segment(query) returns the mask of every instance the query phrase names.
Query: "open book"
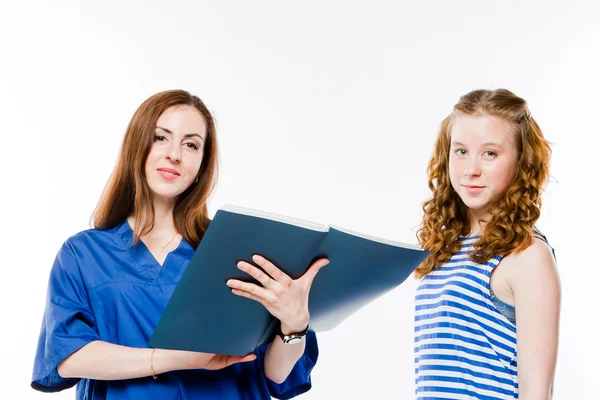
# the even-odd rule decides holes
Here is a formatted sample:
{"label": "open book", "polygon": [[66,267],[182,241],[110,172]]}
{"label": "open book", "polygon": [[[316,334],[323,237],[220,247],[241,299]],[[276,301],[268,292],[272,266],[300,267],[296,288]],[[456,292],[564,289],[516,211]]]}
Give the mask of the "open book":
{"label": "open book", "polygon": [[225,282],[231,278],[257,283],[253,278],[237,268],[237,261],[252,262],[251,255],[260,254],[293,279],[300,278],[315,259],[326,257],[331,262],[316,275],[309,294],[310,329],[318,332],[332,329],[365,305],[401,284],[429,254],[416,246],[373,237],[343,229],[259,211],[226,205],[217,212],[174,292],[148,343],[150,347],[234,355],[244,355],[273,340],[280,323],[258,302],[232,294]]}

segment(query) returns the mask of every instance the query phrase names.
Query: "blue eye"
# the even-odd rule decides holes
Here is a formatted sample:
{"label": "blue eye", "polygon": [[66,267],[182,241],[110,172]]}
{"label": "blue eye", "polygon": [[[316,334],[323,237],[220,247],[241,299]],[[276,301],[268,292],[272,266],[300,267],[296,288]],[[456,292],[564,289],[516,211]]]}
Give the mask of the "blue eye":
{"label": "blue eye", "polygon": [[497,155],[495,152],[491,151],[486,151],[485,154],[486,156],[493,157]]}
{"label": "blue eye", "polygon": [[466,150],[462,149],[459,149],[455,150],[455,153],[462,156],[462,155],[466,155]]}

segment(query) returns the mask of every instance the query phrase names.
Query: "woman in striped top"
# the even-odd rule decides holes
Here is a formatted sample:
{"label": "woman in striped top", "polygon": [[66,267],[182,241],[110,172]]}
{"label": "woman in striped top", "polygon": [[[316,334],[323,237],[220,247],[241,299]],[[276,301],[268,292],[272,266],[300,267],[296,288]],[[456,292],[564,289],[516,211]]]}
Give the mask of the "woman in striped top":
{"label": "woman in striped top", "polygon": [[442,125],[428,169],[432,198],[423,204],[424,215],[418,241],[432,253],[417,270],[416,275],[421,279],[415,298],[415,339],[416,393],[418,399],[551,399],[557,353],[560,294],[559,282],[552,250],[534,225],[540,216],[541,194],[549,176],[550,148],[535,120],[530,116],[526,101],[505,89],[473,91],[462,97]]}

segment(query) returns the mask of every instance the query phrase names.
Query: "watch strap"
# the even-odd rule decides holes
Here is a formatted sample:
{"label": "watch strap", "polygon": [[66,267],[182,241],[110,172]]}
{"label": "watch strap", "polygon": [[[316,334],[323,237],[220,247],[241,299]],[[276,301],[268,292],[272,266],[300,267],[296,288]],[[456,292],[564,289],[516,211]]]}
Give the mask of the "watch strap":
{"label": "watch strap", "polygon": [[297,343],[304,339],[309,329],[309,325],[307,325],[307,326],[303,331],[286,334],[283,333],[281,329],[281,325],[279,328],[278,335],[282,340],[284,343],[289,344]]}

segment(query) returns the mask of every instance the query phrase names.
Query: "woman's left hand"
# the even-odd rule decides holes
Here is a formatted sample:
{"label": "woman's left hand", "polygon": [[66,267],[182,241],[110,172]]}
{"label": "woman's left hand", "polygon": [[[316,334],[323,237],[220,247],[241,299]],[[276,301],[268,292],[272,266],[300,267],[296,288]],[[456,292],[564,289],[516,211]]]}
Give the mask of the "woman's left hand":
{"label": "woman's left hand", "polygon": [[228,280],[227,284],[234,294],[252,299],[260,303],[275,317],[281,321],[281,329],[284,334],[303,331],[307,326],[310,319],[308,307],[308,297],[313,280],[320,269],[330,262],[325,258],[315,261],[299,279],[294,280],[280,270],[272,263],[261,256],[253,255],[253,261],[261,267],[265,272],[249,263],[241,261],[237,264],[238,268],[255,278],[262,286],[233,279]]}

